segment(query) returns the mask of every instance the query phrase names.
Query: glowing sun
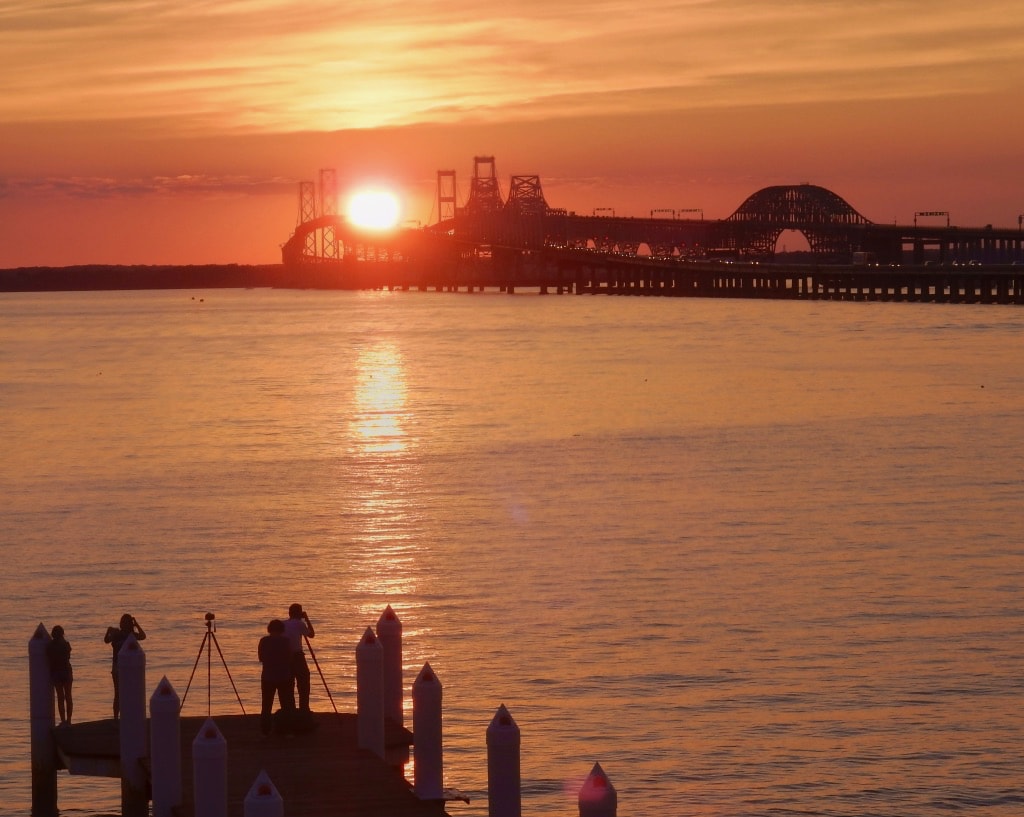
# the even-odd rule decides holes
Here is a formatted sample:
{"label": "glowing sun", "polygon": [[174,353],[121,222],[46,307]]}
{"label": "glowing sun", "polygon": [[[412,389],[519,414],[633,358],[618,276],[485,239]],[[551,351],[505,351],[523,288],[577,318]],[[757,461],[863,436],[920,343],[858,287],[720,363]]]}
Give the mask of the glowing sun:
{"label": "glowing sun", "polygon": [[368,190],[355,193],[349,200],[347,210],[347,216],[350,222],[358,227],[369,229],[389,229],[396,226],[400,218],[400,206],[398,198],[394,193],[384,190]]}

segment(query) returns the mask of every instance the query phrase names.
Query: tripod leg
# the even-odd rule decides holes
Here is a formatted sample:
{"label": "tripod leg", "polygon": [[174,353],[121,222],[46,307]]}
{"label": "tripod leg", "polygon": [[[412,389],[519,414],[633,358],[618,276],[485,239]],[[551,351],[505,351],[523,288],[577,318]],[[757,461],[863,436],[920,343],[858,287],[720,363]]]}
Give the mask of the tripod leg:
{"label": "tripod leg", "polygon": [[334,711],[337,715],[338,711],[328,686],[321,668],[308,638],[304,636],[306,645],[317,669],[320,677],[324,685],[325,689]]}
{"label": "tripod leg", "polygon": [[211,634],[209,629],[204,635],[187,685],[179,706],[179,712],[183,709],[187,695],[193,679],[208,638],[210,638]]}
{"label": "tripod leg", "polygon": [[213,642],[216,646],[222,662],[238,701],[242,710],[243,715],[246,714],[238,691],[227,665],[215,634],[212,635]]}

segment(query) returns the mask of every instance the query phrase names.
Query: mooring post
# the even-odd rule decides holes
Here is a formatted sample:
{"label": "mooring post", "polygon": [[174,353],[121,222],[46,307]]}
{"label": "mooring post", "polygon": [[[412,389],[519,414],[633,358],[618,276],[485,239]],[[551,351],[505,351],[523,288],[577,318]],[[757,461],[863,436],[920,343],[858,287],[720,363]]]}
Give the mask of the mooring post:
{"label": "mooring post", "polygon": [[356,649],[357,681],[357,727],[358,747],[370,750],[383,759],[385,755],[383,684],[383,647],[371,628],[367,627]]}
{"label": "mooring post", "polygon": [[412,685],[414,749],[414,792],[421,799],[443,799],[442,705],[442,684],[427,662]]}
{"label": "mooring post", "polygon": [[195,817],[227,817],[227,746],[225,738],[211,718],[207,718],[192,742],[194,813]]}
{"label": "mooring post", "polygon": [[58,817],[56,753],[53,731],[55,723],[54,704],[54,694],[47,655],[47,646],[52,640],[44,625],[40,622],[28,644],[30,700],[30,738],[32,805],[31,814],[35,817]]}
{"label": "mooring post", "polygon": [[152,807],[153,817],[174,817],[182,803],[181,740],[180,735],[180,700],[168,679],[164,675],[150,699],[150,740]]}
{"label": "mooring post", "polygon": [[145,681],[145,653],[134,635],[128,635],[118,654],[118,668],[120,707],[120,719],[119,726],[122,802],[122,817],[148,817],[149,812],[146,769],[143,762],[147,756],[147,719]]}
{"label": "mooring post", "polygon": [[402,631],[402,623],[389,604],[377,622],[377,637],[382,647],[383,667],[382,693],[385,717],[391,718],[399,726],[404,725],[403,702]]}
{"label": "mooring post", "polygon": [[265,770],[261,770],[257,776],[244,801],[244,817],[284,817],[284,805],[282,797],[267,774]]}
{"label": "mooring post", "polygon": [[[400,727],[404,726],[404,697],[402,623],[389,604],[377,622],[377,636],[383,648],[383,668],[382,691],[385,722],[389,719]],[[405,745],[387,745],[387,729],[385,724],[385,761],[401,773],[409,760],[409,747]]]}
{"label": "mooring post", "polygon": [[601,767],[599,763],[595,763],[594,767],[584,782],[579,792],[578,798],[579,812],[580,817],[616,817],[617,809],[617,794],[614,787]]}
{"label": "mooring post", "polygon": [[521,741],[520,730],[504,704],[501,704],[486,731],[488,786],[488,817],[521,817]]}

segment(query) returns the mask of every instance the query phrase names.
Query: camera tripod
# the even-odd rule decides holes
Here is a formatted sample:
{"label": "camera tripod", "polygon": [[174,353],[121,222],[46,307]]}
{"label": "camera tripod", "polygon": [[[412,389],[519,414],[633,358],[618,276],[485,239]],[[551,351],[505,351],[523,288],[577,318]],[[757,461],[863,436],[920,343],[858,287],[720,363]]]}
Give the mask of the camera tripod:
{"label": "camera tripod", "polygon": [[201,643],[189,681],[179,707],[179,712],[183,709],[187,695],[204,649],[206,650],[207,656],[208,692],[208,716],[211,715],[212,668],[212,650],[209,646],[210,642],[215,646],[243,713],[246,714],[239,694],[225,660],[216,636],[215,614],[208,611],[205,615],[206,632]]}

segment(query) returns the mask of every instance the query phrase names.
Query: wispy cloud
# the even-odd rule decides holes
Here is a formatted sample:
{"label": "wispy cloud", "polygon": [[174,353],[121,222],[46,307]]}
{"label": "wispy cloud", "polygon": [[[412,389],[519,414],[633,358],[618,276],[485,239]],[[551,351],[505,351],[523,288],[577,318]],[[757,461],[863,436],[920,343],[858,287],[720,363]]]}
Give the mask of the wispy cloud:
{"label": "wispy cloud", "polygon": [[294,192],[294,180],[277,177],[257,177],[238,175],[194,174],[179,174],[172,176],[161,175],[130,177],[93,176],[73,175],[64,177],[12,178],[0,180],[0,197],[45,197],[56,196],[83,199],[118,198],[137,196],[169,196],[180,195],[225,198],[240,196],[290,194]]}
{"label": "wispy cloud", "polygon": [[639,5],[623,0],[571,1],[521,0],[485,7],[462,0],[441,3],[233,0],[218,3],[152,0],[15,0],[0,5],[0,118],[8,122],[161,119],[181,132],[333,130],[438,121],[493,120],[833,100],[909,98],[1018,89],[1024,84],[1024,6],[1017,0],[980,0],[969,5],[942,0],[923,5],[915,0],[868,0],[855,4],[825,0],[652,0]]}

